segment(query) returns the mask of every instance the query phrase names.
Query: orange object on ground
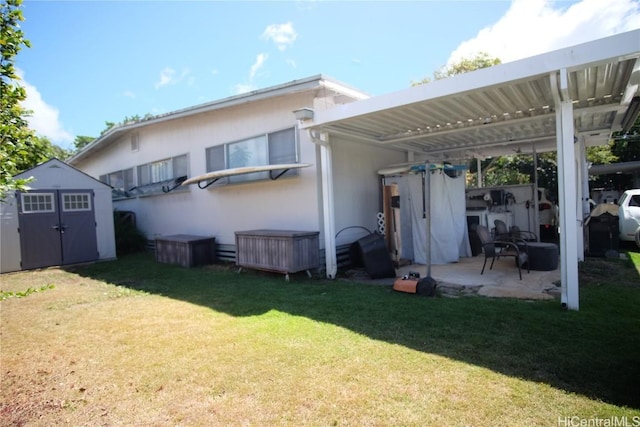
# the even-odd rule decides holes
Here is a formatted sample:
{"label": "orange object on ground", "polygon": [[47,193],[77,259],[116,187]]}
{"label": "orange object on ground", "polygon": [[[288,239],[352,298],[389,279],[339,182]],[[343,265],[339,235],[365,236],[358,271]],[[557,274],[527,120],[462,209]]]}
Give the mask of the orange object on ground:
{"label": "orange object on ground", "polygon": [[417,293],[417,286],[420,278],[410,278],[400,277],[395,280],[392,288],[396,291],[410,293]]}

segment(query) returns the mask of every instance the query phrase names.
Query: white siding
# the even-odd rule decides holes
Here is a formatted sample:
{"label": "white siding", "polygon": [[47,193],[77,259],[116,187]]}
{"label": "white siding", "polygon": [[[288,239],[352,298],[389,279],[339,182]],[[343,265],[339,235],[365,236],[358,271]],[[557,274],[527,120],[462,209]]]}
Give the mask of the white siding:
{"label": "white siding", "polygon": [[[382,190],[380,178],[377,171],[390,165],[406,161],[406,153],[376,147],[355,142],[332,136],[330,141],[333,153],[335,214],[336,234],[347,227],[362,226],[372,231],[377,230],[377,213],[381,211]],[[342,232],[336,242],[337,245],[349,243],[359,237],[363,237],[363,230],[352,229]]]}
{"label": "white siding", "polygon": [[[185,233],[216,237],[218,243],[235,244],[235,231],[260,228],[269,228],[319,231],[318,188],[316,184],[316,149],[304,132],[299,135],[300,162],[313,165],[300,170],[299,176],[215,187],[203,190],[192,184],[188,191],[140,197],[114,202],[115,209],[135,211],[139,228],[151,239],[159,236]],[[150,125],[137,129],[139,137],[139,151],[131,151],[129,134],[89,158],[78,162],[76,166],[95,177],[111,172],[183,154],[189,156],[189,177],[206,173],[205,150],[210,147],[296,126],[293,110],[313,104],[312,93],[303,93],[243,105]]]}

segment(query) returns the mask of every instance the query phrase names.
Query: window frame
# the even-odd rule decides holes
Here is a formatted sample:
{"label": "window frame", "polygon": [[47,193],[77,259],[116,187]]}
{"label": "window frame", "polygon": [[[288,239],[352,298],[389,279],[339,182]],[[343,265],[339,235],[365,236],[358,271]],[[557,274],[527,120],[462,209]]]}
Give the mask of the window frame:
{"label": "window frame", "polygon": [[[290,163],[300,163],[299,130],[297,126],[291,126],[273,131],[264,133],[208,147],[205,150],[206,172],[212,172],[236,167],[253,166],[263,166]],[[233,163],[229,157],[233,155],[231,148],[243,143],[249,143],[263,137],[264,152],[260,154],[261,158],[266,159],[266,163],[261,164],[251,163],[240,166],[229,166]],[[294,159],[283,163],[277,163],[273,162],[272,154],[276,151],[274,147],[278,142],[274,139],[275,135],[286,131],[291,131],[293,138],[293,149],[284,155]],[[270,172],[255,172],[244,175],[239,175],[222,178],[212,184],[212,187],[222,186],[233,184],[270,180]],[[292,169],[283,174],[283,177],[299,176],[299,169]],[[222,163],[218,157],[215,161],[213,156],[219,156],[223,155]],[[218,151],[217,155],[214,151]],[[219,166],[223,163],[223,167]]]}
{"label": "window frame", "polygon": [[[55,193],[45,193],[32,192],[28,193],[21,193],[21,214],[31,214],[52,213],[56,213],[55,202]],[[31,198],[34,197],[45,197],[49,199],[49,202],[42,202],[47,203],[51,206],[47,209],[32,209],[26,210],[25,207],[34,205],[32,201],[27,202],[27,198]],[[41,202],[40,201],[36,201],[35,205],[40,206]]]}
{"label": "window frame", "polygon": [[[80,193],[62,193],[62,212],[85,212],[92,211],[92,199],[91,194],[86,192]],[[83,200],[82,203],[86,202],[86,207],[73,207],[67,208],[67,203],[78,203],[77,199],[75,202],[67,201],[67,199],[70,196],[76,197],[80,196],[84,199],[86,196],[86,200]]]}
{"label": "window frame", "polygon": [[[135,167],[137,178],[137,186],[131,189],[132,195],[142,197],[163,194],[167,194],[163,189],[164,186],[173,187],[177,179],[189,176],[189,153],[185,153],[176,156],[172,156],[141,164]],[[158,176],[165,167],[161,164],[167,162],[169,172],[166,177]],[[189,191],[189,187],[178,186],[171,191],[171,193]],[[151,169],[154,165],[158,165],[159,169],[155,172]],[[143,175],[148,175],[149,178],[143,181]],[[142,172],[145,167],[150,170]]]}
{"label": "window frame", "polygon": [[[129,190],[136,187],[136,175],[135,177],[136,170],[135,166],[123,169],[109,172],[105,174],[99,176],[99,180],[104,183],[108,185],[112,188],[112,197],[115,199],[123,199],[131,197],[128,193]],[[121,176],[123,187],[115,186],[112,181],[111,177],[117,174],[121,174]],[[129,179],[131,180],[127,181],[127,173],[130,172]]]}

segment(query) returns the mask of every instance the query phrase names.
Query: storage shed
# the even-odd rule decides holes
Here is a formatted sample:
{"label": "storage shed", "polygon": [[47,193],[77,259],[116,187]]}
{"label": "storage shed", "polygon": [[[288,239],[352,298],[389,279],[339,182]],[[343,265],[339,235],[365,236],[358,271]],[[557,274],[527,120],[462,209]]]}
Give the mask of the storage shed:
{"label": "storage shed", "polygon": [[5,201],[0,204],[0,273],[101,260],[115,259],[116,255],[111,188],[107,185],[57,159],[52,159],[16,176],[19,179],[34,177],[29,184],[30,191],[8,194]]}

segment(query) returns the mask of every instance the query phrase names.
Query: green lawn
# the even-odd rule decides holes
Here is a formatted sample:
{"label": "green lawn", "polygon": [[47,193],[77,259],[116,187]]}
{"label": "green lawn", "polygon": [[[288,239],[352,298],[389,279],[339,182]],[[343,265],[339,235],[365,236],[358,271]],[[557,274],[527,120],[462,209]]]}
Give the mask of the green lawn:
{"label": "green lawn", "polygon": [[[640,416],[640,284],[637,253],[631,261],[592,259],[581,265],[580,311],[562,311],[558,301],[537,302],[476,297],[428,298],[394,292],[387,286],[310,279],[296,274],[289,283],[279,275],[244,272],[222,266],[188,269],[155,263],[151,254],[141,254],[67,271],[48,270],[2,276],[2,291],[26,294],[2,301],[2,358],[3,374],[0,413],[39,426],[71,419],[71,424],[206,425],[494,425],[557,425],[561,417],[586,419],[627,417],[630,423]],[[63,401],[57,409],[31,403],[34,399],[47,402]],[[29,375],[39,378],[33,390],[26,392]],[[26,293],[27,285],[38,292]]]}

